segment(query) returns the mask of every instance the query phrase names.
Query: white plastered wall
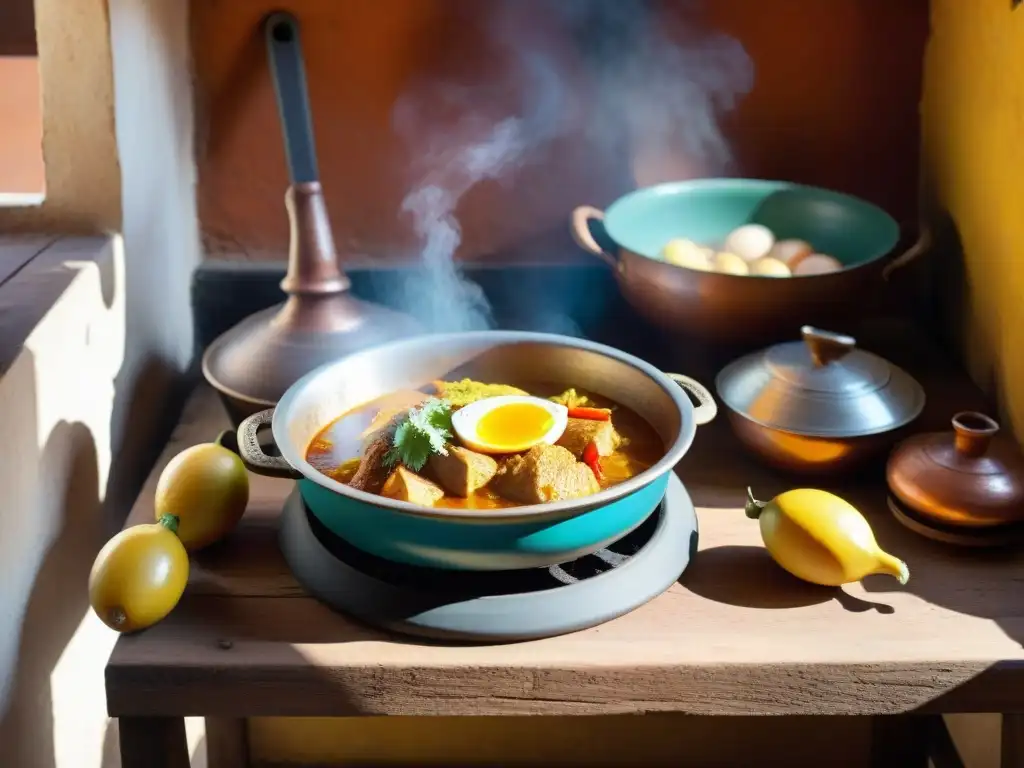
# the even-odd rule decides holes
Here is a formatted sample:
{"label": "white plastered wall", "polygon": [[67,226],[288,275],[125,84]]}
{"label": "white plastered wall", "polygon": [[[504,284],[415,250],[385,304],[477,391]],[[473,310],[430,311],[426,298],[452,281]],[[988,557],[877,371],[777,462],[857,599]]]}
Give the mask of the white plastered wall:
{"label": "white plastered wall", "polygon": [[[0,418],[5,419],[0,481],[0,713],[0,764],[25,768],[96,768],[117,765],[116,731],[108,730],[102,672],[115,637],[86,610],[85,579],[94,553],[126,513],[131,489],[143,470],[140,461],[155,440],[170,390],[184,375],[192,357],[192,330],[188,294],[191,272],[200,259],[195,211],[191,95],[186,0],[36,0],[43,111],[47,198],[41,206],[0,209],[0,232],[108,233],[114,240],[93,262],[72,251],[46,253],[0,289],[0,343],[8,343],[0,370]],[[12,318],[32,315],[26,304],[58,297],[25,337],[15,339]]]}

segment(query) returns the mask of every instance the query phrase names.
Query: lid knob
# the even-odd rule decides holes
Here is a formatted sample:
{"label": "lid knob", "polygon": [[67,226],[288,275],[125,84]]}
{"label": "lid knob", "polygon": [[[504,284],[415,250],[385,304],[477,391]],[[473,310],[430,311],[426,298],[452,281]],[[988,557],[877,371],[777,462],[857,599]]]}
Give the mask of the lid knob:
{"label": "lid knob", "polygon": [[815,367],[823,367],[842,358],[854,349],[856,345],[855,339],[850,336],[827,331],[806,325],[801,328],[802,337],[809,350],[812,361]]}
{"label": "lid knob", "polygon": [[955,414],[952,418],[952,425],[955,431],[954,446],[957,453],[965,457],[974,458],[982,456],[987,450],[993,437],[1000,430],[997,422],[982,413],[966,411]]}

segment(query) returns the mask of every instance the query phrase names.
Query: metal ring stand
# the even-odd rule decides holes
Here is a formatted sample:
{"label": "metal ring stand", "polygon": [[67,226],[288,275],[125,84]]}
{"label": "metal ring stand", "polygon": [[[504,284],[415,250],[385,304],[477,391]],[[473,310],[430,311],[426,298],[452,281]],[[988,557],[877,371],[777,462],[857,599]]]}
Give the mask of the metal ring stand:
{"label": "metal ring stand", "polygon": [[[296,489],[288,498],[281,518],[280,543],[285,558],[297,579],[309,593],[339,611],[372,625],[408,635],[455,641],[506,642],[553,636],[595,626],[629,612],[667,590],[679,577],[697,551],[698,527],[694,507],[681,481],[672,474],[664,500],[646,523],[627,537],[645,536],[634,552],[622,552],[614,545],[573,563],[525,572],[504,572],[505,583],[519,575],[535,585],[522,591],[505,586],[488,594],[488,577],[477,572],[441,572],[417,568],[416,578],[390,579],[381,575],[378,567],[362,569],[336,554],[337,548],[324,542],[334,535],[317,530]],[[571,574],[585,569],[576,566],[589,558],[597,558],[598,572],[575,579]],[[455,582],[484,583],[464,590],[450,587]],[[407,566],[392,564],[396,572],[409,570]],[[543,588],[536,588],[537,576],[545,579]],[[352,560],[365,560],[372,556],[360,554]]]}

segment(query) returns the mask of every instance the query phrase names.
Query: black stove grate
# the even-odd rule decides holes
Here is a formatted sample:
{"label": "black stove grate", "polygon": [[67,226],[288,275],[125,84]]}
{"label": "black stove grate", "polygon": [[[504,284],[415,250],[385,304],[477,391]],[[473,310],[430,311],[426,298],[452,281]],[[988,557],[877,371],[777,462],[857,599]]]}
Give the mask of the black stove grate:
{"label": "black stove grate", "polygon": [[636,529],[604,549],[571,562],[548,567],[500,571],[460,571],[429,568],[396,563],[367,553],[353,546],[326,528],[304,505],[310,528],[318,540],[332,555],[365,574],[388,584],[417,591],[456,596],[460,599],[544,591],[574,584],[607,572],[624,564],[650,541],[662,512],[660,506]]}

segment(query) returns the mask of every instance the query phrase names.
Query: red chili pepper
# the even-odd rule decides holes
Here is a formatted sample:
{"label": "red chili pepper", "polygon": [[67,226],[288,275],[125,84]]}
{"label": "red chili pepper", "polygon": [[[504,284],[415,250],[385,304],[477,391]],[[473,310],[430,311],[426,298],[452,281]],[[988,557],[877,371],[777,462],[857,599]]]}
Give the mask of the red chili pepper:
{"label": "red chili pepper", "polygon": [[571,418],[600,421],[610,421],[611,411],[608,409],[588,407],[574,407],[568,409],[568,417]]}
{"label": "red chili pepper", "polygon": [[583,460],[590,468],[599,482],[603,481],[603,473],[600,461],[600,456],[598,448],[595,442],[591,441],[586,446],[583,452]]}

